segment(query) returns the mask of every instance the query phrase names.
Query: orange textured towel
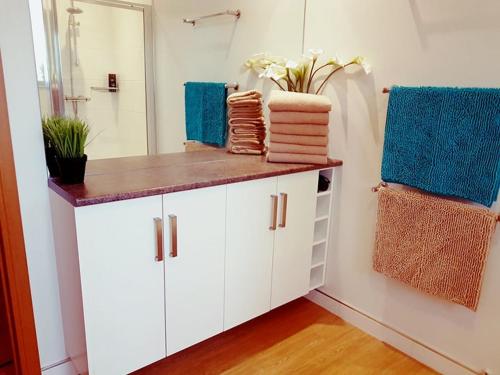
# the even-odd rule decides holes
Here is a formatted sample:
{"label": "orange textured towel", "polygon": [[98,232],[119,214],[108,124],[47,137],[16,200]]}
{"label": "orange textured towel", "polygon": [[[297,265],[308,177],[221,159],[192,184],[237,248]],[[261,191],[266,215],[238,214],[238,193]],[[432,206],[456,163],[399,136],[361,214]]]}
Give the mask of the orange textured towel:
{"label": "orange textured towel", "polygon": [[319,146],[303,145],[293,144],[279,143],[271,141],[269,147],[269,152],[286,153],[300,154],[319,155],[328,155],[328,150],[326,146]]}
{"label": "orange textured towel", "polygon": [[328,145],[328,136],[316,136],[298,135],[294,135],[274,133],[271,132],[270,137],[270,141],[273,142],[301,145],[326,146]]}
{"label": "orange textured towel", "polygon": [[329,113],[327,112],[320,113],[298,112],[282,112],[270,111],[270,122],[273,123],[298,124],[324,125],[329,125]]}
{"label": "orange textured towel", "polygon": [[413,191],[399,191],[383,187],[379,192],[378,214],[373,265],[374,270],[425,292],[465,306],[476,312],[479,299],[485,263],[496,223],[496,214],[482,208]]}
{"label": "orange textured towel", "polygon": [[329,112],[331,109],[331,101],[327,96],[293,92],[274,90],[270,94],[270,98],[267,106],[273,111],[286,111],[309,112],[317,113],[318,112]]}
{"label": "orange textured towel", "polygon": [[318,126],[306,124],[289,124],[271,123],[270,130],[271,133],[285,134],[290,135],[305,135],[320,136],[324,136],[328,135],[328,126]]}

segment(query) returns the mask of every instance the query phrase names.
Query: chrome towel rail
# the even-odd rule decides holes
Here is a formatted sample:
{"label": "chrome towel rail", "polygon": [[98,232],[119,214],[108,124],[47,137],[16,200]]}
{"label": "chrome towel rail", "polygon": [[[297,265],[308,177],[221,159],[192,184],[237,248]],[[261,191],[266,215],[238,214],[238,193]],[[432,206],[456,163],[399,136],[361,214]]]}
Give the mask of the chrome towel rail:
{"label": "chrome towel rail", "polygon": [[224,10],[226,11],[211,14],[190,19],[188,18],[184,18],[183,21],[185,23],[191,23],[194,27],[196,23],[196,22],[203,19],[209,18],[226,15],[230,15],[236,17],[236,19],[239,19],[241,15],[241,11],[239,9],[235,10]]}

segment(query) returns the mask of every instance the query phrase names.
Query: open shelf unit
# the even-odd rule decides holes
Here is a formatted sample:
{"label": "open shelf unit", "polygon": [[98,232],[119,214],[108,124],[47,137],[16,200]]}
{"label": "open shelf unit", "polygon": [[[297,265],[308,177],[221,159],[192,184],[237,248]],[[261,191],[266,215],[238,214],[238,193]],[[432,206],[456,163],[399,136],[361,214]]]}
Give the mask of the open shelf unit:
{"label": "open shelf unit", "polygon": [[310,291],[324,285],[326,267],[327,253],[329,238],[329,231],[331,214],[332,198],[333,168],[320,170],[319,174],[328,178],[331,182],[327,191],[317,193],[314,232],[314,238],[312,246],[312,253],[310,277]]}

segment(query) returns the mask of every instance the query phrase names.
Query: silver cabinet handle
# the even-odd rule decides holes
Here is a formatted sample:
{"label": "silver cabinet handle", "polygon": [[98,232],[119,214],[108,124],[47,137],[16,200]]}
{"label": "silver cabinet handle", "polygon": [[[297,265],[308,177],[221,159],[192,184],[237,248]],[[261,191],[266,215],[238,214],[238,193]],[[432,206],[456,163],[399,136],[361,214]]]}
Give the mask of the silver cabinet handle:
{"label": "silver cabinet handle", "polygon": [[170,257],[177,257],[178,250],[177,235],[177,216],[172,214],[168,215],[169,219],[170,231]]}
{"label": "silver cabinet handle", "polygon": [[275,195],[271,195],[271,223],[269,229],[272,230],[276,230],[277,226],[277,217],[278,201],[278,197]]}
{"label": "silver cabinet handle", "polygon": [[281,201],[281,213],[279,227],[284,228],[286,227],[287,211],[287,203],[288,197],[287,193],[280,193]]}
{"label": "silver cabinet handle", "polygon": [[163,230],[163,220],[160,218],[156,217],[154,219],[156,235],[156,252],[155,261],[160,262],[164,260],[164,251]]}

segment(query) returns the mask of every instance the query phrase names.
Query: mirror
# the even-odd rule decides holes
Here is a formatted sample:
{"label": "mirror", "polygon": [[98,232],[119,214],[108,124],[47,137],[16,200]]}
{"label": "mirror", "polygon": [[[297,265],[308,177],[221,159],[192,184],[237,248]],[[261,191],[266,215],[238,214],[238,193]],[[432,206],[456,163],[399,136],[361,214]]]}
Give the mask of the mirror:
{"label": "mirror", "polygon": [[42,111],[43,115],[54,114],[80,118],[90,125],[89,143],[86,152],[90,159],[95,159],[147,154],[156,152],[154,113],[153,100],[148,89],[148,71],[152,71],[153,62],[151,32],[151,7],[147,5],[126,5],[110,1],[81,0],[37,1],[31,0],[35,50]]}
{"label": "mirror", "polygon": [[[272,83],[259,79],[256,74],[245,69],[243,64],[252,55],[261,52],[269,52],[275,55],[300,57],[303,49],[304,0],[252,1],[215,0],[203,2],[192,0],[30,0],[41,110],[44,116],[61,115],[80,118],[90,125],[89,146],[85,149],[89,159],[109,158],[186,151],[186,128],[184,110],[184,83],[190,81],[237,83],[240,91],[259,89],[265,94],[273,88]],[[240,19],[228,14],[217,17],[203,18],[194,25],[182,22],[184,18],[195,18],[220,12],[228,9],[241,9]],[[228,94],[235,90],[229,87]]]}

